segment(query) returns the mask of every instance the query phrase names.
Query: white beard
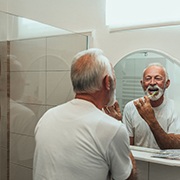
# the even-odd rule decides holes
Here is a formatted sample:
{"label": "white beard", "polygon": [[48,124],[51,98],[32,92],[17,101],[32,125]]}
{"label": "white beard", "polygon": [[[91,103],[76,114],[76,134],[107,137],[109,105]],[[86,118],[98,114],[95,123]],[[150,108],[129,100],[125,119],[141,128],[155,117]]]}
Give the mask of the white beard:
{"label": "white beard", "polygon": [[166,89],[162,89],[158,86],[157,85],[153,86],[154,88],[158,89],[158,94],[153,96],[152,97],[148,90],[150,88],[152,88],[152,86],[150,86],[149,85],[145,91],[145,93],[148,97],[149,95],[150,100],[155,101],[157,100],[164,94],[165,90]]}
{"label": "white beard", "polygon": [[114,104],[116,100],[116,89],[112,90],[110,99],[107,105],[107,106],[111,106],[114,105]]}

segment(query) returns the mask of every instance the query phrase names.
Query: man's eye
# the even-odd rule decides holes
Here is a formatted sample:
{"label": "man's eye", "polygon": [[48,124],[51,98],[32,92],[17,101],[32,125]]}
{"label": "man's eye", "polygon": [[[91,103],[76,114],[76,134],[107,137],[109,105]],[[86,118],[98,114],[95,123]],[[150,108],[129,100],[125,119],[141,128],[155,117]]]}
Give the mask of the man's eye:
{"label": "man's eye", "polygon": [[160,81],[164,79],[161,77],[158,77],[154,78],[158,81]]}
{"label": "man's eye", "polygon": [[145,80],[148,81],[152,79],[150,77],[146,77]]}

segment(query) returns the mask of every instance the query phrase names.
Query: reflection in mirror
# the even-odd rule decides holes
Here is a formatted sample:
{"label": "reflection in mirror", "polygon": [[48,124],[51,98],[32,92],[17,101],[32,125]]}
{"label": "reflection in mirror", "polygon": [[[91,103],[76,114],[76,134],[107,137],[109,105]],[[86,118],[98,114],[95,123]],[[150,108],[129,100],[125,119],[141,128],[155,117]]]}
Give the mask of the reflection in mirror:
{"label": "reflection in mirror", "polygon": [[115,68],[115,72],[117,80],[117,98],[122,110],[124,109],[125,104],[131,100],[144,96],[144,93],[140,83],[140,81],[142,77],[142,73],[145,67],[149,64],[154,62],[158,62],[162,64],[166,69],[168,73],[171,82],[170,86],[166,92],[166,96],[176,101],[176,106],[180,108],[180,97],[178,94],[178,89],[180,86],[180,79],[177,77],[180,77],[180,62],[174,58],[173,58],[166,54],[159,51],[153,50],[140,50],[129,54],[123,58],[118,61],[114,68]]}
{"label": "reflection in mirror", "polygon": [[[177,114],[180,107],[180,101],[178,93],[178,89],[180,86],[180,79],[178,78],[180,74],[180,63],[175,59],[161,52],[153,50],[143,50],[134,52],[126,56],[119,61],[115,66],[115,72],[117,79],[117,98],[119,102],[121,109],[123,113],[123,122],[125,123],[129,133],[130,141],[132,145],[142,146],[152,148],[159,148],[155,140],[155,139],[144,120],[141,119],[134,106],[131,100],[133,100],[144,96],[144,93],[140,83],[142,76],[143,71],[146,66],[151,63],[159,63],[163,65],[166,69],[169,75],[169,78],[171,82],[169,87],[165,92],[166,97],[162,104],[157,107],[154,107],[155,115],[161,126],[165,131],[169,133],[171,132],[176,133],[176,123],[180,121]],[[174,100],[173,103],[170,99]],[[175,121],[175,123],[171,122]],[[162,85],[163,87],[163,81]]]}
{"label": "reflection in mirror", "polygon": [[32,168],[34,148],[34,129],[39,119],[47,109],[72,99],[74,95],[70,79],[70,66],[74,55],[78,52],[87,49],[88,37],[84,35],[75,33],[62,29],[57,28],[44,24],[24,18],[0,12],[0,179],[7,180],[11,179],[16,180],[32,180]]}

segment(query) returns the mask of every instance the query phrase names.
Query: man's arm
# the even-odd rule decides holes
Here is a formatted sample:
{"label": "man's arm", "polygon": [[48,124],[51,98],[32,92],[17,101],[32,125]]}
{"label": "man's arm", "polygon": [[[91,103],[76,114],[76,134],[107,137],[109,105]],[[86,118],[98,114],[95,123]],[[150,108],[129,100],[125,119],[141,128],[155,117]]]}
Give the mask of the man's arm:
{"label": "man's arm", "polygon": [[131,154],[133,153],[130,153],[130,157],[132,162],[133,168],[130,175],[127,179],[128,180],[137,180],[137,175],[136,162],[133,155]]}
{"label": "man's arm", "polygon": [[123,120],[122,119],[122,116],[121,111],[119,105],[120,104],[116,101],[113,106],[107,106],[103,108],[105,113],[112,117],[113,117],[119,121]]}
{"label": "man's arm", "polygon": [[134,137],[130,137],[130,145],[134,145]]}
{"label": "man's arm", "polygon": [[[104,109],[105,113],[111,116],[112,117],[113,117],[119,121],[123,120],[122,119],[122,115],[120,110],[119,103],[116,101],[114,105],[109,107],[104,107]],[[136,162],[132,154],[131,152],[129,156],[132,162],[133,167],[130,175],[127,179],[128,180],[137,180],[137,175]],[[134,145],[134,139],[132,136],[132,140],[130,137],[130,144],[133,143]]]}
{"label": "man's arm", "polygon": [[140,99],[136,101],[134,101],[134,105],[135,105],[138,111],[142,118],[146,121],[150,128],[155,138],[158,145],[159,145],[160,149],[180,149],[180,134],[169,134],[164,131],[158,122],[155,116],[154,111],[151,106],[149,98],[146,96],[145,95],[144,99]]}

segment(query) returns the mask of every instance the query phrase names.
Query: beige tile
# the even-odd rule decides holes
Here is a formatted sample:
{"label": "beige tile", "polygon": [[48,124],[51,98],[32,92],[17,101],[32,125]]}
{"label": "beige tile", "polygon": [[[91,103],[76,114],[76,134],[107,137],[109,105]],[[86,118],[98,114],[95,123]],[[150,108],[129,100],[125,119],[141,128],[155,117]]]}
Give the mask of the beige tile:
{"label": "beige tile", "polygon": [[25,40],[13,41],[11,43],[11,56],[18,61],[19,61],[22,66],[22,70],[25,71],[38,71],[45,70],[46,56],[45,58],[46,52],[46,40],[47,39],[44,38],[30,39]]}
{"label": "beige tile", "polygon": [[46,111],[46,105],[39,105],[27,103],[28,104],[22,104],[33,111],[36,117],[37,122],[38,121]]}
{"label": "beige tile", "polygon": [[0,147],[3,148],[7,149],[7,131],[8,133],[7,128],[7,118],[2,116],[1,115],[0,128]]}
{"label": "beige tile", "polygon": [[67,63],[70,68],[71,64],[73,58],[76,53],[81,51],[85,49],[86,49],[86,38],[87,37],[76,34],[68,34],[70,35],[61,36],[51,37],[47,38],[47,53],[48,55],[52,55],[57,57],[63,60]]}
{"label": "beige tile", "polygon": [[70,72],[68,71],[64,71],[62,72],[48,72],[47,75],[47,105],[56,105],[61,104],[68,101],[68,100],[73,98],[74,94],[73,93],[72,87],[70,79]]}
{"label": "beige tile", "polygon": [[22,96],[24,92],[24,89],[26,85],[25,78],[25,73],[23,72],[11,72],[10,75],[10,98],[14,100],[19,100]]}
{"label": "beige tile", "polygon": [[52,106],[46,106],[46,111],[47,111],[52,108],[56,106],[56,105]]}
{"label": "beige tile", "polygon": [[10,132],[26,135],[31,136],[35,135],[34,134],[34,129],[36,125],[37,121],[37,119],[33,111],[25,106],[19,103],[12,101],[11,100],[10,107]]}
{"label": "beige tile", "polygon": [[46,74],[43,72],[26,72],[24,77],[25,79],[25,85],[23,94],[20,100],[20,102],[26,103],[37,104],[41,104],[41,105],[45,104],[45,100],[46,86],[45,82],[46,84],[45,78],[46,80]]}
{"label": "beige tile", "polygon": [[7,117],[8,107],[8,101],[7,94],[4,90],[3,92],[0,92],[0,99],[1,97],[0,101],[2,102],[0,102],[1,106],[1,116]]}
{"label": "beige tile", "polygon": [[10,162],[21,165],[27,167],[32,168],[33,157],[35,145],[35,142],[34,137],[23,135],[12,133],[10,135]]}
{"label": "beige tile", "polygon": [[[0,32],[1,48],[3,47],[1,46],[5,44],[3,43],[7,41],[7,35],[8,31],[7,33],[7,28],[8,20],[7,22],[8,15],[7,14],[0,11],[0,20],[1,18],[0,25],[1,29],[0,30],[1,34]],[[4,5],[5,5],[5,2],[6,1],[2,0],[0,0],[1,8],[0,6],[0,10],[3,6]],[[2,52],[3,52],[3,54],[8,51],[4,51],[4,52],[2,50],[1,52],[1,56],[2,54]],[[4,2],[3,4],[3,1],[4,1]]]}
{"label": "beige tile", "polygon": [[[32,164],[34,151],[35,146],[34,135],[34,130],[37,123],[39,119],[44,113],[46,110],[46,106],[40,106],[36,105],[33,107],[40,110],[36,113],[38,114],[38,118],[32,119],[28,118],[28,114],[26,111],[25,113],[23,112],[24,115],[19,115],[22,114],[18,112],[17,107],[15,111],[16,114],[12,115],[10,121],[10,131],[11,129],[10,138],[10,161],[17,164],[28,167],[32,168]],[[12,114],[12,110],[11,113]]]}
{"label": "beige tile", "polygon": [[47,68],[48,72],[50,70],[57,70],[55,71],[63,70],[67,71],[71,69],[70,68],[66,61],[67,60],[62,58],[62,57],[54,55],[47,55]]}
{"label": "beige tile", "polygon": [[7,180],[7,174],[8,170],[7,165],[7,149],[4,148],[0,148],[0,154],[1,152],[0,157],[0,180]]}
{"label": "beige tile", "polygon": [[11,162],[10,167],[10,180],[32,180],[32,169],[24,167],[19,165],[13,164]]}

